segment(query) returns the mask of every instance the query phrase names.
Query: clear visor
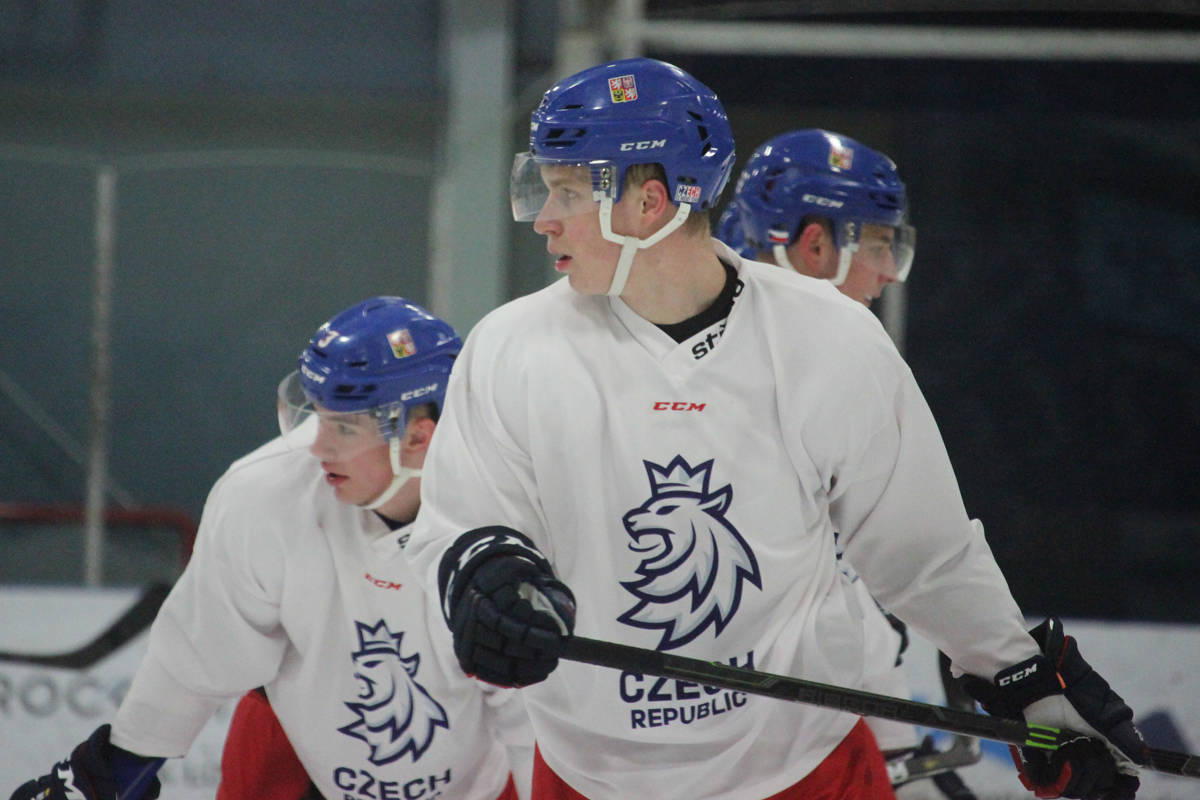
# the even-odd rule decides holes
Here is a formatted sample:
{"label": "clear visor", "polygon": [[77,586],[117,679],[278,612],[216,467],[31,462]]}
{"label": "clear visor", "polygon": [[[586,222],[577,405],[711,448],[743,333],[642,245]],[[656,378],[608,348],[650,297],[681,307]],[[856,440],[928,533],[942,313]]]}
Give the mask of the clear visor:
{"label": "clear visor", "polygon": [[299,373],[294,371],[280,382],[277,394],[277,412],[281,436],[290,449],[307,450],[322,461],[339,462],[347,461],[368,450],[385,446],[388,441],[380,427],[381,418],[389,431],[404,431],[404,406],[359,412],[335,412],[315,405],[304,392]]}
{"label": "clear visor", "polygon": [[572,163],[540,161],[529,152],[515,154],[510,180],[510,198],[514,220],[522,223],[539,219],[562,219],[586,213],[595,213],[600,202],[606,197],[615,198],[617,168],[612,162],[603,161]]}
{"label": "clear visor", "polygon": [[907,225],[895,226],[849,221],[842,223],[838,232],[838,249],[849,246],[859,259],[867,259],[878,272],[891,276],[901,282],[905,281],[911,269],[915,253],[916,232],[914,227]]}

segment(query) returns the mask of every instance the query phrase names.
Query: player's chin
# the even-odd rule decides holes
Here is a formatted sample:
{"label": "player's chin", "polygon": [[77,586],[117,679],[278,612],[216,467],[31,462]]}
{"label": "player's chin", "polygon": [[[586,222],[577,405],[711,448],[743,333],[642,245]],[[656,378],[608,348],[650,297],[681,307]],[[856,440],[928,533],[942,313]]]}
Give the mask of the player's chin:
{"label": "player's chin", "polygon": [[351,481],[346,481],[334,488],[336,499],[341,502],[352,505],[363,505],[370,502],[375,497],[369,496]]}
{"label": "player's chin", "polygon": [[607,282],[603,285],[592,276],[580,271],[573,271],[568,274],[568,280],[569,284],[574,291],[580,294],[589,295],[597,295],[606,294],[608,287]]}

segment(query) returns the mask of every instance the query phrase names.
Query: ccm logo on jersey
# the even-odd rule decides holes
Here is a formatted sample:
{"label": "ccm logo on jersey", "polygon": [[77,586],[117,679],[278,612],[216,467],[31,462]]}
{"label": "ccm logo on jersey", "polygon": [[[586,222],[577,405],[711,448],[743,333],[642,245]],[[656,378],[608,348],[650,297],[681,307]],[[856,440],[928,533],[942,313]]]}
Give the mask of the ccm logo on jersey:
{"label": "ccm logo on jersey", "polygon": [[698,403],[686,401],[660,401],[653,403],[652,409],[658,411],[702,411],[706,408],[706,403]]}
{"label": "ccm logo on jersey", "polygon": [[627,142],[619,144],[619,149],[623,151],[644,150],[664,148],[668,140],[664,139],[658,140],[646,140],[634,142]]}
{"label": "ccm logo on jersey", "polygon": [[373,576],[369,573],[365,573],[364,576],[367,581],[378,588],[397,590],[401,589],[403,584]]}

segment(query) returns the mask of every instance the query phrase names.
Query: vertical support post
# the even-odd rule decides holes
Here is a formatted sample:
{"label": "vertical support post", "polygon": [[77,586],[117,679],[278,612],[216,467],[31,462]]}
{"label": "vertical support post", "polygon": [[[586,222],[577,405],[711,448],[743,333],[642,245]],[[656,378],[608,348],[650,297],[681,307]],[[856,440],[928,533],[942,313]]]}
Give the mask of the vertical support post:
{"label": "vertical support post", "polygon": [[110,165],[101,165],[96,173],[95,240],[96,255],[94,277],[88,461],[87,466],[84,530],[84,582],[88,587],[101,585],[105,529],[105,506],[107,475],[109,411],[111,292],[115,250],[116,220],[116,168]]}
{"label": "vertical support post", "polygon": [[884,289],[880,298],[881,306],[881,320],[899,352],[903,356],[905,351],[906,318],[907,312],[907,285],[903,283],[892,283]]}
{"label": "vertical support post", "polygon": [[432,249],[430,280],[430,307],[465,336],[471,326],[503,300],[507,291],[506,257],[509,236],[508,181],[512,152],[505,120],[509,119],[515,56],[512,29],[512,0],[448,0],[440,5],[443,25],[442,60],[448,97],[443,144],[438,155],[439,172],[435,178],[431,205]]}
{"label": "vertical support post", "polygon": [[645,22],[645,0],[617,0],[612,13],[612,42],[615,59],[644,56],[644,45],[641,25]]}

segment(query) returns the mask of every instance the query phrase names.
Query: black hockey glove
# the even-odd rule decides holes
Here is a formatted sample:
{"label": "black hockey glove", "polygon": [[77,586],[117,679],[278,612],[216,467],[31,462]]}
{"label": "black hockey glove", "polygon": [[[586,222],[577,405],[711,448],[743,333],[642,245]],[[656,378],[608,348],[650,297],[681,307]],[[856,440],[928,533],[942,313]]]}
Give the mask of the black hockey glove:
{"label": "black hockey glove", "polygon": [[544,680],[556,668],[564,643],[573,630],[576,603],[570,590],[556,578],[550,564],[526,536],[508,527],[491,526],[470,531],[459,537],[443,557],[439,567],[439,584],[445,617],[452,632],[456,654],[463,671],[489,683],[501,686],[524,686]]}
{"label": "black hockey glove", "polygon": [[[113,773],[113,752],[119,752],[127,763],[132,760],[143,761],[154,768],[154,759],[144,759],[117,748],[109,742],[110,726],[106,724],[97,729],[87,740],[76,746],[68,758],[54,765],[50,773],[25,783],[14,791],[9,800],[117,800],[118,785]],[[139,797],[143,800],[153,800],[159,796],[160,781],[154,776]]]}
{"label": "black hockey glove", "polygon": [[1081,656],[1074,639],[1064,635],[1059,619],[1052,617],[1030,631],[1043,653],[999,672],[991,683],[974,676],[964,676],[963,687],[992,715],[1086,733],[1090,737],[1067,742],[1054,752],[1031,747],[1010,747],[1022,783],[1039,798],[1084,798],[1088,800],[1133,800],[1139,786],[1136,764],[1144,761],[1145,744],[1133,721],[1133,712]]}

